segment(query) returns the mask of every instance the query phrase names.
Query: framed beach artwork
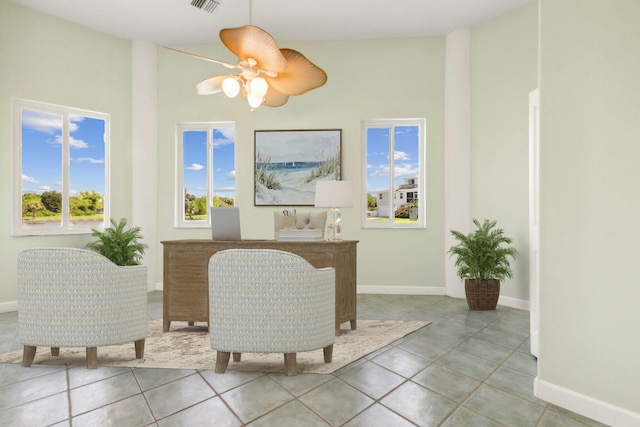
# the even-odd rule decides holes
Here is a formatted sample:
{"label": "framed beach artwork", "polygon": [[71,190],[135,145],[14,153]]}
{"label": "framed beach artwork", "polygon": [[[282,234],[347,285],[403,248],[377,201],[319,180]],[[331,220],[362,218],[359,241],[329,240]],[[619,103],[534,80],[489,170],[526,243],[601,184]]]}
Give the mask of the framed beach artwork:
{"label": "framed beach artwork", "polygon": [[316,182],[320,180],[341,180],[341,129],[328,129],[324,130],[255,130],[255,191],[254,206],[314,206]]}

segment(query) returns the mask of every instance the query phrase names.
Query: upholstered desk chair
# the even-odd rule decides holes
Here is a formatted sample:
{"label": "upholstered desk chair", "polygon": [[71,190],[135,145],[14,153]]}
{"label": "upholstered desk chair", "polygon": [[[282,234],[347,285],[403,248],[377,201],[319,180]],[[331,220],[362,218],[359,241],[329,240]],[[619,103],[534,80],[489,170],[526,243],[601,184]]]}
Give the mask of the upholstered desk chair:
{"label": "upholstered desk chair", "polygon": [[331,363],[335,331],[335,273],[333,268],[317,269],[302,257],[289,252],[267,249],[231,249],[218,252],[211,257],[209,264],[209,295],[210,319],[209,326],[211,347],[217,351],[215,373],[225,373],[229,362],[230,353],[234,352],[234,361],[238,362],[242,352],[259,353],[283,353],[286,375],[297,375],[296,353],[323,348],[325,363]]}
{"label": "upholstered desk chair", "polygon": [[136,358],[142,358],[147,330],[147,270],[145,266],[120,267],[101,255],[91,251],[75,248],[38,248],[22,251],[18,257],[18,325],[20,342],[24,345],[22,366],[29,367],[34,359],[37,346],[51,347],[51,356],[58,356],[60,347],[86,347],[87,368],[97,368],[97,347],[134,341]]}

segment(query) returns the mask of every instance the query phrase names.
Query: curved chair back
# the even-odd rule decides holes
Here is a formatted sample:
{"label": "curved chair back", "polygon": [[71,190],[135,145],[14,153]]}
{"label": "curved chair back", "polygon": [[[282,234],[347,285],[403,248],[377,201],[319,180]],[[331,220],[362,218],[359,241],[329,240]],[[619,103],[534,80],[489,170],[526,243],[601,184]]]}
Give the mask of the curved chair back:
{"label": "curved chair back", "polygon": [[147,270],[145,266],[120,267],[98,253],[84,249],[52,247],[25,250],[19,254],[17,262],[18,284],[18,314],[19,338],[25,346],[72,347],[94,347],[119,344],[131,341],[144,340],[147,334]]}
{"label": "curved chair back", "polygon": [[224,352],[261,352],[294,353],[324,348],[333,344],[335,337],[335,272],[333,268],[316,268],[303,258],[290,252],[268,249],[232,249],[218,252],[211,257],[209,264],[210,341],[213,349]]}

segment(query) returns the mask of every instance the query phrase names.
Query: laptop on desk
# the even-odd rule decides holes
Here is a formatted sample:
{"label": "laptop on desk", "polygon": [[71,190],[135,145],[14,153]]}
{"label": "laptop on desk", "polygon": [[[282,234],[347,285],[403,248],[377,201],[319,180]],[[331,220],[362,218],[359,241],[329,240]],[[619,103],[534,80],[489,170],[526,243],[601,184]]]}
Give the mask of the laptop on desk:
{"label": "laptop on desk", "polygon": [[212,239],[225,241],[234,240],[241,240],[241,232],[239,211],[239,207],[211,207],[210,216],[211,214],[211,219]]}

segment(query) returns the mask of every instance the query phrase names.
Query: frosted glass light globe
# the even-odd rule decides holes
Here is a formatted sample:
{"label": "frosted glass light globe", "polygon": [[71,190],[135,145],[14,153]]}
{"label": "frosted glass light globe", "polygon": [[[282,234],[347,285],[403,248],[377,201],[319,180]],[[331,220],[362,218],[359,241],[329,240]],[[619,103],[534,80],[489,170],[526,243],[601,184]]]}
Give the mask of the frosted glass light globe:
{"label": "frosted glass light globe", "polygon": [[247,100],[249,104],[252,108],[257,108],[261,105],[263,101],[263,97],[262,96],[258,96],[254,93],[252,92],[247,95]]}
{"label": "frosted glass light globe", "polygon": [[227,77],[229,78],[224,79],[222,85],[223,92],[230,98],[233,98],[237,96],[240,90],[240,85],[236,78],[232,77]]}
{"label": "frosted glass light globe", "polygon": [[268,85],[265,79],[261,77],[256,77],[250,81],[250,91],[256,95],[260,97],[264,97],[266,94],[268,89]]}

